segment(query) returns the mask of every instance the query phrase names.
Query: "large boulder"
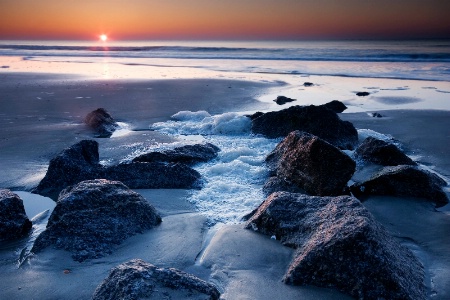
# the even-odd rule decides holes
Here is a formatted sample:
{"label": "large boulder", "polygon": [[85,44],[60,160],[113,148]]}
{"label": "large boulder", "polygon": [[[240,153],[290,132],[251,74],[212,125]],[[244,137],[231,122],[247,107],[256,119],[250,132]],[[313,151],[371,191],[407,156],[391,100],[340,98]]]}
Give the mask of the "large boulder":
{"label": "large boulder", "polygon": [[408,165],[416,165],[416,163],[405,154],[395,145],[382,140],[377,139],[373,137],[368,137],[359,145],[355,151],[355,158],[364,160],[369,161],[373,163],[385,166]]}
{"label": "large boulder", "polygon": [[273,194],[266,199],[247,222],[246,227],[270,236],[275,236],[282,244],[297,249],[283,280],[288,284],[301,285],[312,285],[337,289],[359,299],[425,299],[424,273],[422,265],[409,250],[398,243],[372,216],[358,200],[350,196],[328,197],[319,197],[282,192]]}
{"label": "large boulder", "polygon": [[93,296],[92,300],[110,300],[121,299],[125,300],[146,299],[179,299],[212,300],[219,299],[220,295],[216,287],[192,275],[173,268],[159,268],[140,259],[135,259],[124,263],[112,269],[110,273],[96,289]]}
{"label": "large boulder", "polygon": [[89,113],[85,118],[84,121],[89,127],[95,131],[98,137],[106,138],[111,136],[118,126],[117,122],[113,119],[111,115],[103,108],[99,108]]}
{"label": "large boulder", "polygon": [[33,191],[35,193],[47,196],[53,199],[57,199],[59,192],[65,188],[85,180],[99,179],[103,178],[105,179],[121,181],[131,188],[200,188],[200,173],[187,166],[182,164],[160,163],[135,163],[112,166],[105,167],[99,164],[98,142],[91,140],[84,140],[64,150],[54,158],[50,162],[47,172],[45,176]]}
{"label": "large boulder", "polygon": [[0,241],[13,240],[24,236],[31,230],[32,226],[31,222],[26,215],[22,199],[16,194],[6,189],[0,189]]}
{"label": "large boulder", "polygon": [[284,179],[277,176],[271,176],[265,183],[263,187],[263,192],[265,196],[269,196],[271,194],[275,192],[283,191],[293,193],[301,193],[306,194],[306,191],[296,185],[289,182]]}
{"label": "large boulder", "polygon": [[303,189],[309,194],[322,196],[343,195],[348,183],[356,169],[356,163],[347,155],[334,146],[314,135],[299,131],[293,131],[284,140],[280,142],[272,152],[267,156],[266,161],[269,168],[278,177]]}
{"label": "large boulder", "polygon": [[364,182],[360,182],[353,184],[350,188],[351,192],[358,198],[362,198],[369,195],[382,195],[416,197],[428,199],[433,202],[438,206],[443,206],[450,201],[442,188],[448,184],[445,181],[436,175],[430,172],[424,170],[420,170],[417,166],[401,165],[399,166],[391,166],[385,167],[376,174],[370,179]]}
{"label": "large boulder", "polygon": [[62,249],[72,252],[73,259],[80,262],[88,259],[99,258],[111,253],[114,247],[122,242],[127,238],[156,226],[161,222],[161,218],[152,205],[139,194],[129,189],[122,182],[98,179],[81,182],[62,191],[55,207],[48,221],[46,229],[38,236],[31,251],[36,253],[51,245],[58,249]]}
{"label": "large boulder", "polygon": [[210,143],[204,144],[187,145],[183,146],[172,149],[159,152],[152,152],[141,155],[133,159],[133,162],[164,162],[183,163],[189,165],[191,165],[202,162],[206,162],[216,158],[220,149],[216,146]]}
{"label": "large boulder", "polygon": [[341,149],[354,149],[358,141],[358,134],[353,124],[347,121],[342,121],[336,113],[324,106],[317,106],[311,105],[309,106],[293,106],[286,109],[274,112],[269,112],[252,119],[252,132],[256,134],[261,134],[269,138],[284,137],[293,131],[298,130],[310,133],[317,136]]}

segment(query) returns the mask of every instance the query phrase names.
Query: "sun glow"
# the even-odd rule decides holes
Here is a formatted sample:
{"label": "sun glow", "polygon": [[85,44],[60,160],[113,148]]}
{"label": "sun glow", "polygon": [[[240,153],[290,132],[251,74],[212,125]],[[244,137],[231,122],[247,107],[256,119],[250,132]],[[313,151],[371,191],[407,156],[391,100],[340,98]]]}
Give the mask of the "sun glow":
{"label": "sun glow", "polygon": [[101,34],[99,37],[99,38],[102,42],[106,42],[108,38],[106,34]]}

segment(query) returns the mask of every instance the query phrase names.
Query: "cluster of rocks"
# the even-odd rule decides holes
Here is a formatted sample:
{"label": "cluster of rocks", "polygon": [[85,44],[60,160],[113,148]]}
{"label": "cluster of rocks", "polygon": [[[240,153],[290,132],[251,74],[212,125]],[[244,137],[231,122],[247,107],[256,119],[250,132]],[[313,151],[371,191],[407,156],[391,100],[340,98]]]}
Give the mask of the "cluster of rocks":
{"label": "cluster of rocks", "polygon": [[398,243],[371,215],[358,199],[362,200],[368,195],[412,196],[428,199],[438,205],[448,204],[448,199],[442,188],[446,183],[436,175],[421,169],[394,144],[370,137],[363,141],[354,151],[354,159],[367,163],[380,165],[381,170],[369,180],[348,185],[356,170],[356,161],[341,150],[355,148],[358,142],[357,132],[351,123],[341,121],[333,108],[322,106],[293,107],[280,111],[252,116],[253,132],[270,137],[285,137],[265,159],[270,175],[263,189],[268,198],[253,212],[247,217],[246,227],[278,239],[285,245],[297,250],[283,280],[289,284],[310,284],[323,287],[332,287],[360,299],[425,299],[424,273],[422,265],[409,250]]}
{"label": "cluster of rocks", "polygon": [[216,146],[210,144],[187,146],[159,153],[150,153],[137,158],[134,162],[110,166],[102,166],[99,162],[98,142],[91,140],[83,140],[64,150],[50,161],[46,175],[32,192],[56,199],[60,191],[69,186],[85,180],[102,179],[121,181],[130,188],[201,188],[201,177],[199,173],[187,165],[195,162],[206,161],[214,158],[219,150]]}
{"label": "cluster of rocks", "polygon": [[22,199],[16,194],[6,189],[0,189],[0,241],[8,241],[17,239],[23,237],[29,233],[32,227],[32,222],[28,218],[25,211]]}

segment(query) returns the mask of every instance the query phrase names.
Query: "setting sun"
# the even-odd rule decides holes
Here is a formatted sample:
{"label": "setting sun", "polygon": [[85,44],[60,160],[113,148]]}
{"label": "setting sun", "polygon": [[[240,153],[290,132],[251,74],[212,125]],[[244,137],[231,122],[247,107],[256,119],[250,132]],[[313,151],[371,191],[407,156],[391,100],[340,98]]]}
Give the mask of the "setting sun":
{"label": "setting sun", "polygon": [[108,38],[106,34],[101,34],[99,37],[101,41],[105,42]]}

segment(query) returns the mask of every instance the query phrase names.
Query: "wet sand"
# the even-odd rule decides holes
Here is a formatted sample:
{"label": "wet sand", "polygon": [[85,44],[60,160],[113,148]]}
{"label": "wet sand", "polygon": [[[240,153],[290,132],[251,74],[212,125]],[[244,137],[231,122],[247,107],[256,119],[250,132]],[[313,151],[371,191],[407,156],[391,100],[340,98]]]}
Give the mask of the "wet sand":
{"label": "wet sand", "polygon": [[[206,110],[212,114],[234,111],[255,111],[267,108],[267,104],[254,100],[268,88],[273,88],[274,84],[224,80],[104,81],[92,81],[70,76],[62,77],[16,74],[9,77],[2,74],[3,81],[0,86],[0,155],[3,171],[0,175],[0,187],[18,190],[29,190],[43,177],[50,158],[63,149],[82,139],[92,138],[92,134],[82,123],[84,116],[93,109],[104,107],[119,121],[130,124],[135,131],[124,137],[99,139],[101,159],[109,163],[118,162],[132,151],[135,144],[142,147],[174,142],[174,138],[148,130],[148,125],[154,122],[167,120],[172,114],[182,110]],[[69,253],[49,248],[18,266],[17,262],[22,248],[27,247],[27,238],[0,246],[0,280],[4,288],[0,291],[0,299],[89,299],[96,287],[107,275],[111,268],[130,259],[139,258],[161,267],[175,267],[194,274],[217,285],[224,299],[279,299],[330,299],[350,299],[345,295],[332,290],[308,286],[298,287],[283,285],[281,279],[293,255],[293,250],[280,245],[277,241],[243,228],[242,224],[221,226],[212,230],[206,227],[206,219],[186,200],[189,190],[137,190],[162,213],[163,219],[161,226],[130,238],[117,248],[112,255],[99,259],[78,263],[72,260]],[[449,213],[434,210],[432,205],[419,199],[407,199],[387,197],[370,197],[364,205],[406,246],[412,249],[425,266],[430,295],[434,299],[450,299],[450,260],[448,256],[450,229]],[[382,118],[374,118],[364,113],[341,114],[341,118],[353,122],[355,127],[372,129],[381,133],[390,134],[404,145],[407,153],[416,155],[420,163],[430,167],[448,177],[450,173],[450,158],[447,154],[450,138],[450,113],[446,111],[381,110]],[[45,223],[44,217],[35,222],[34,229]]]}

